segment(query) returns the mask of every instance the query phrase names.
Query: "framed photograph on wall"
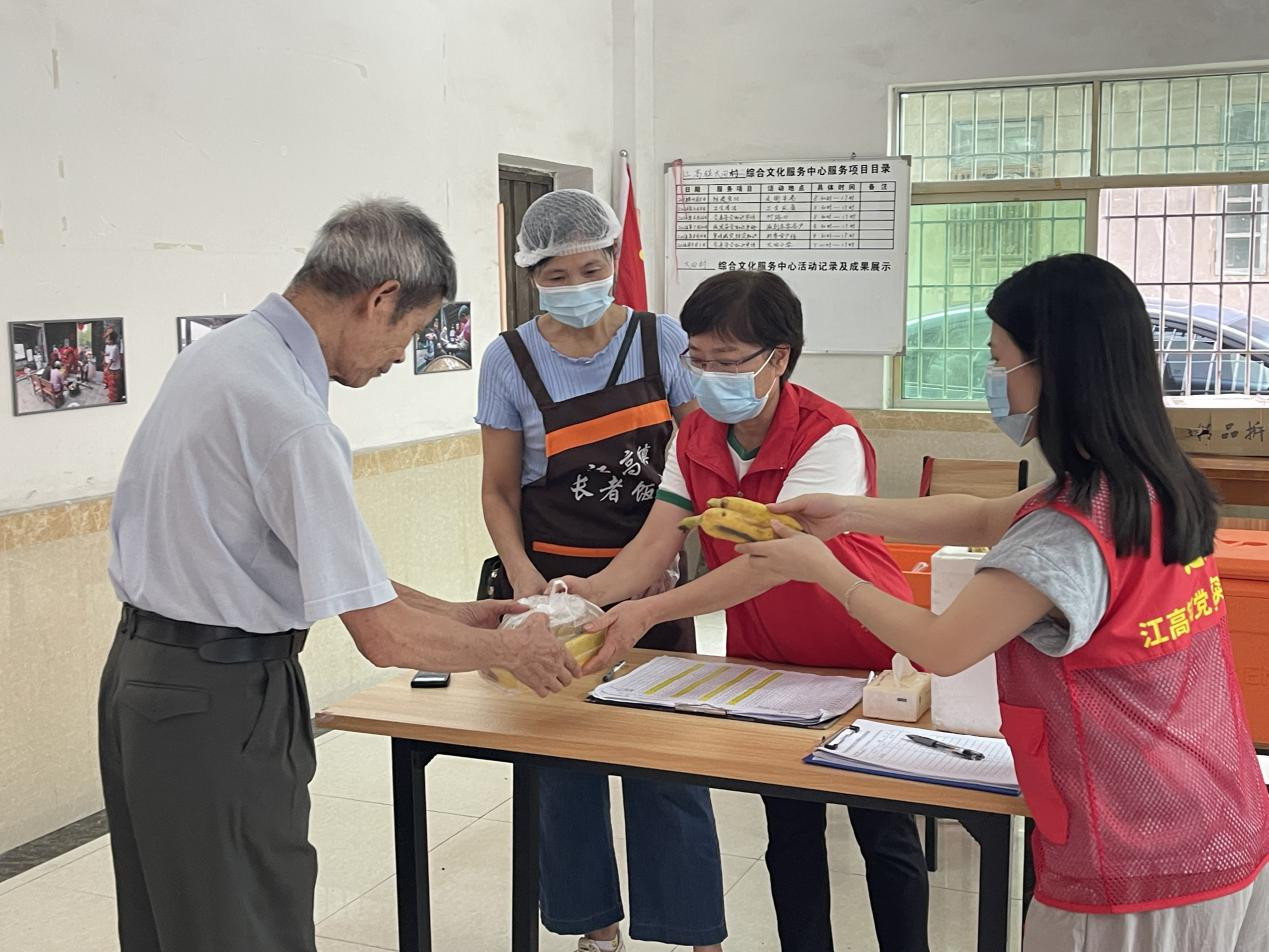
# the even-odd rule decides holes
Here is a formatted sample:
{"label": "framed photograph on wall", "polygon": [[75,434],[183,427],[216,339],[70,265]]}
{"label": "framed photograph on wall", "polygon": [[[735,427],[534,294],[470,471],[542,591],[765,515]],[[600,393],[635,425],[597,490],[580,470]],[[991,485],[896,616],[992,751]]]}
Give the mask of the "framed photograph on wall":
{"label": "framed photograph on wall", "polygon": [[468,370],[472,369],[471,338],[471,302],[454,302],[443,306],[435,319],[414,337],[414,368],[416,374]]}
{"label": "framed photograph on wall", "polygon": [[224,314],[218,315],[183,316],[177,317],[177,335],[178,353],[182,351],[192,343],[200,339],[213,331],[239,318],[243,314]]}
{"label": "framed photograph on wall", "polygon": [[99,319],[9,323],[9,331],[15,416],[125,403],[127,398],[123,318],[113,317]]}

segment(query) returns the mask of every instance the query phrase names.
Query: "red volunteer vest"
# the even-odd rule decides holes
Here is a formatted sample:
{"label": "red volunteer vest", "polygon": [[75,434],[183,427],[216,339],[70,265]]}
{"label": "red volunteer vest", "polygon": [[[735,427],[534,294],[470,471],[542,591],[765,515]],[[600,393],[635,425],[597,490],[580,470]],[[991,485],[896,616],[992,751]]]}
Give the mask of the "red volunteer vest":
{"label": "red volunteer vest", "polygon": [[[854,418],[844,410],[799,386],[787,383],[782,386],[777,411],[762,446],[744,479],[739,480],[727,443],[728,426],[699,411],[682,423],[677,440],[678,459],[695,511],[702,511],[711,497],[740,496],[767,504],[775,502],[791,469],[814,444],[836,426],[847,425],[856,429],[864,451],[869,496],[876,494],[875,453]],[[846,613],[838,597],[813,584],[789,582],[727,610],[728,655],[798,665],[874,669],[887,669],[894,653]],[[910,602],[911,590],[881,538],[850,533],[827,543],[844,566],[892,595]],[[701,544],[708,567],[714,569],[736,557],[735,544],[701,535]]]}
{"label": "red volunteer vest", "polygon": [[1108,611],[1086,645],[1064,658],[1050,658],[1017,637],[996,653],[1002,729],[1012,751],[1021,788],[1035,819],[1036,898],[1047,905],[1083,913],[1125,913],[1177,906],[1232,893],[1249,884],[1269,859],[1269,801],[1255,756],[1231,655],[1222,585],[1210,558],[1185,566],[1162,563],[1162,513],[1156,501],[1151,555],[1116,556],[1109,518],[1109,492],[1100,493],[1089,516],[1060,500],[1049,504],[1042,493],[1026,505],[1016,519],[1049,505],[1081,522],[1097,540],[1110,575]]}

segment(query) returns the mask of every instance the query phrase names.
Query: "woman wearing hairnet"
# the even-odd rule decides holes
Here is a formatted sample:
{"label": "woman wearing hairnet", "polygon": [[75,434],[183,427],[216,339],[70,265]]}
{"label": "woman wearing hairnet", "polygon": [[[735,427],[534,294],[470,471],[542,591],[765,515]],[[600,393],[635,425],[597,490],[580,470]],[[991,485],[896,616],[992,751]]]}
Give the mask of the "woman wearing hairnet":
{"label": "woman wearing hairnet", "polygon": [[[671,317],[640,313],[614,303],[613,290],[619,223],[611,207],[588,191],[565,189],[546,194],[528,207],[517,240],[516,265],[530,270],[544,314],[493,341],[482,359],[477,418],[482,428],[484,463],[482,493],[485,521],[502,563],[505,596],[541,594],[549,579],[570,575],[585,577],[601,570],[638,532],[654,500],[674,422],[696,409],[689,377],[678,357],[687,347],[686,334]],[[632,938],[716,950],[725,936],[720,854],[707,789],[628,778],[623,781]],[[608,781],[601,775],[563,770],[541,771],[541,916],[546,929],[559,934],[580,935],[579,952],[615,952],[624,948],[619,925],[624,916],[612,840]],[[691,622],[651,630],[641,646],[694,651]]]}

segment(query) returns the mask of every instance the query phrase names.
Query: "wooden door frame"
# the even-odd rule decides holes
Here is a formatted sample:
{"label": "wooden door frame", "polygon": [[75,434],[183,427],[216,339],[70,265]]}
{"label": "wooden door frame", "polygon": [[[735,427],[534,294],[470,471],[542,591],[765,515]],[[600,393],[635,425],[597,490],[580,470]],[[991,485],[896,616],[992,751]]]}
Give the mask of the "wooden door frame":
{"label": "wooden door frame", "polygon": [[[519,183],[526,188],[555,190],[558,178],[554,172],[536,168],[528,168],[511,164],[499,164],[498,246],[500,285],[500,304],[502,329],[507,330],[513,326],[515,316],[520,316],[524,322],[521,312],[531,308],[524,296],[514,261],[514,243],[516,224],[510,219],[514,212],[508,206],[509,190]],[[517,307],[512,303],[521,298]]]}

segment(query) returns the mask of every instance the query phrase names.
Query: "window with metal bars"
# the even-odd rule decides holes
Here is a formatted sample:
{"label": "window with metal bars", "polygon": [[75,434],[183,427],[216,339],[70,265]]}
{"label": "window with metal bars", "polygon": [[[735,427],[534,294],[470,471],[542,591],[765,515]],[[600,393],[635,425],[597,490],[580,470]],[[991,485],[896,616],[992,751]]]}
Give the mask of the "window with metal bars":
{"label": "window with metal bars", "polygon": [[987,362],[985,305],[995,284],[1027,263],[1049,255],[1082,250],[1101,255],[1121,267],[1138,284],[1152,319],[1166,392],[1178,395],[1269,394],[1269,71],[1213,71],[1192,75],[1144,76],[904,90],[896,95],[896,149],[914,157],[906,356],[895,359],[893,405],[981,407],[981,367]]}

